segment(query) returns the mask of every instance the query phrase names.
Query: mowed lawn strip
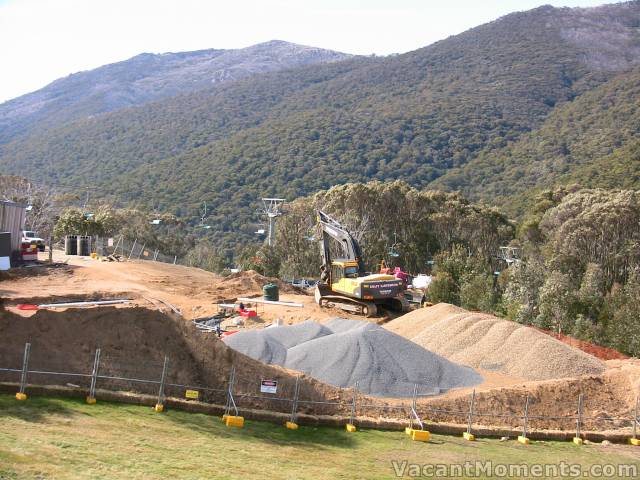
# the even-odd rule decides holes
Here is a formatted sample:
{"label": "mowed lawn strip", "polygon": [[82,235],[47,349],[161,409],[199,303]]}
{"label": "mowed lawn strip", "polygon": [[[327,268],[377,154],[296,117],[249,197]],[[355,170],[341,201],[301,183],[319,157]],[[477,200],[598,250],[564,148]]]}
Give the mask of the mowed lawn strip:
{"label": "mowed lawn strip", "polygon": [[494,464],[549,463],[571,462],[585,465],[635,463],[640,470],[640,448],[629,446],[576,446],[568,442],[535,442],[528,446],[516,443],[484,439],[471,443],[456,437],[433,435],[429,443],[412,442],[403,432],[368,430],[349,433],[341,429],[325,427],[301,427],[296,432],[271,423],[247,421],[243,429],[226,428],[219,417],[171,410],[158,414],[149,407],[101,402],[91,406],[74,399],[30,397],[26,402],[19,402],[11,395],[0,395],[0,479],[45,478],[65,479],[96,478],[158,479],[162,478],[295,479],[387,479],[396,478],[391,462],[428,463],[459,463],[491,460]]}

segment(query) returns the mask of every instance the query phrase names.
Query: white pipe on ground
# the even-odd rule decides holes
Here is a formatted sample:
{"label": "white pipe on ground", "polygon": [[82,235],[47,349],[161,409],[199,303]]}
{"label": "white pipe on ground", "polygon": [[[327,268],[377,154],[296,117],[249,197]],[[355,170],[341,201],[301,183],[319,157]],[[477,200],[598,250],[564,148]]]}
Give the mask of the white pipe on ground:
{"label": "white pipe on ground", "polygon": [[271,301],[253,298],[242,297],[244,298],[238,298],[238,302],[239,301],[250,303],[258,303],[285,306],[300,308],[304,308],[304,305],[300,303],[289,302],[277,301]]}

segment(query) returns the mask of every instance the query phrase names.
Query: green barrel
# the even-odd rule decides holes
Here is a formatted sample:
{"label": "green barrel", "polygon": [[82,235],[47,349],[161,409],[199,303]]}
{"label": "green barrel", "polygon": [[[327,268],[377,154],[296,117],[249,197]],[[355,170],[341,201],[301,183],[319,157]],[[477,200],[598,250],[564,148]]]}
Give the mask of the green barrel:
{"label": "green barrel", "polygon": [[271,301],[279,301],[279,289],[277,285],[273,284],[269,283],[271,284],[266,284],[263,288],[263,292],[264,300]]}

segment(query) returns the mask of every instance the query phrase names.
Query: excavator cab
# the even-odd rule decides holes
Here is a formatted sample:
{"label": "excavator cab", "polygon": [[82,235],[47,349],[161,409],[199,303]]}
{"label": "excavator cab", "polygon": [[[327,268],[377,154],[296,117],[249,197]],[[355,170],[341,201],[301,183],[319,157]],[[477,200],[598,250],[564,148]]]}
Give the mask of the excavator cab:
{"label": "excavator cab", "polygon": [[337,292],[356,297],[359,295],[359,287],[361,283],[359,275],[359,271],[357,262],[343,261],[338,260],[332,262],[331,269],[330,285],[332,291]]}

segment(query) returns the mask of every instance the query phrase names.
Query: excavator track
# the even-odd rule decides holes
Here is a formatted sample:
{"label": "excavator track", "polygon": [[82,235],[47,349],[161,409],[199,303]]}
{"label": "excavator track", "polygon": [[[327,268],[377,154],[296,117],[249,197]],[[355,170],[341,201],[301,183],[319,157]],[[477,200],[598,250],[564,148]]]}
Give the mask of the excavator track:
{"label": "excavator track", "polygon": [[316,288],[314,294],[316,303],[322,308],[328,307],[331,308],[339,308],[343,310],[369,317],[375,316],[377,312],[377,307],[374,302],[366,301],[362,301],[349,297],[338,295],[326,295],[321,292],[319,288]]}
{"label": "excavator track", "polygon": [[377,310],[375,303],[369,302],[359,301],[346,297],[332,295],[330,296],[322,297],[318,303],[322,307],[337,308],[354,313],[363,315],[366,317],[376,316]]}

